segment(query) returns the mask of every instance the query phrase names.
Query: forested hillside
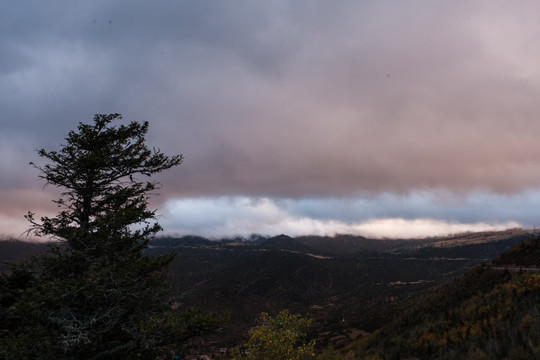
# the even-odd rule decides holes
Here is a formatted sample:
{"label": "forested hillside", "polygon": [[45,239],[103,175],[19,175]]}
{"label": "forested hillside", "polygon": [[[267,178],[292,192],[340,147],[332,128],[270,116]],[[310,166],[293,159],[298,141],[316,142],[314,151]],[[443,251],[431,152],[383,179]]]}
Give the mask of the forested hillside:
{"label": "forested hillside", "polygon": [[317,237],[313,236],[294,238],[284,235],[247,241],[236,239],[213,241],[197,237],[155,239],[147,251],[152,254],[174,250],[178,256],[171,265],[171,276],[182,306],[188,308],[195,305],[211,311],[230,311],[231,321],[225,334],[219,337],[226,343],[242,336],[261,312],[275,314],[284,309],[314,319],[311,335],[317,338],[319,346],[342,346],[367,332],[373,332],[390,321],[394,316],[388,309],[414,298],[428,293],[465,273],[468,269],[494,257],[531,235],[526,231],[515,231],[463,235],[441,238],[410,240],[376,240],[355,236]]}
{"label": "forested hillside", "polygon": [[[202,354],[211,353],[210,349],[228,348],[240,344],[262,311],[274,314],[286,309],[312,320],[308,338],[315,340],[318,351],[333,346],[355,358],[410,359],[534,359],[539,353],[539,328],[540,272],[514,270],[521,267],[529,269],[538,264],[539,239],[530,238],[530,232],[514,230],[500,233],[470,234],[454,237],[410,241],[398,240],[375,240],[352,236],[291,238],[285,235],[269,238],[209,240],[198,236],[154,239],[145,251],[147,255],[155,256],[173,251],[178,254],[170,266],[170,282],[178,302],[175,306],[188,311],[193,306],[230,315],[230,321],[215,334],[196,339],[192,344]],[[30,250],[39,252],[43,247],[19,243],[22,258]],[[6,243],[0,245],[16,253],[17,243]],[[340,359],[340,352],[332,352],[332,359]]]}
{"label": "forested hillside", "polygon": [[[405,359],[409,358],[432,359],[540,359],[540,272],[530,270],[515,272],[493,268],[490,264],[484,263],[470,270],[462,277],[450,283],[431,295],[400,306],[394,309],[395,320],[375,332],[370,336],[347,346],[364,356],[370,354],[385,359]],[[540,247],[538,239],[530,239],[515,246],[496,260],[500,265],[505,258],[511,265],[524,266],[534,263],[527,254],[536,254]]]}
{"label": "forested hillside", "polygon": [[510,249],[494,259],[493,264],[497,266],[511,266],[513,265],[523,267],[540,267],[540,238],[530,238],[515,245]]}

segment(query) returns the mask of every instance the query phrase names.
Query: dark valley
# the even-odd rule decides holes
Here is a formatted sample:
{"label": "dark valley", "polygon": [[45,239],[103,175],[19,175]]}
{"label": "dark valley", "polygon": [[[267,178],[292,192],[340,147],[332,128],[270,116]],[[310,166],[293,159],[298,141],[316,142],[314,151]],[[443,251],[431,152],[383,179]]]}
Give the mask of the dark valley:
{"label": "dark valley", "polygon": [[[538,289],[533,286],[523,292],[530,295],[522,304],[523,290],[518,297],[515,288],[531,281],[530,274],[507,270],[518,266],[538,266],[538,247],[531,231],[515,229],[502,232],[475,233],[437,238],[410,240],[377,240],[347,235],[332,237],[291,237],[284,235],[269,238],[260,237],[213,240],[192,236],[178,238],[162,237],[154,239],[146,251],[148,255],[176,252],[177,256],[170,266],[169,274],[175,297],[174,307],[184,311],[194,308],[228,315],[228,322],[212,334],[194,339],[191,344],[192,352],[202,354],[217,353],[241,343],[261,312],[275,314],[285,309],[314,320],[309,330],[309,337],[315,339],[319,348],[331,347],[351,351],[359,356],[375,354],[381,358],[434,358],[449,359],[453,356],[468,356],[461,347],[466,335],[474,338],[482,354],[494,353],[502,327],[538,326],[537,322],[521,326],[525,315],[538,316]],[[45,245],[8,241],[0,243],[2,260],[21,259],[46,250]],[[496,326],[498,316],[503,318],[502,325],[492,330],[481,343],[479,338],[486,326]],[[506,346],[505,355],[519,345],[519,330]],[[505,306],[514,309],[512,315],[500,308]],[[486,308],[496,308],[496,314],[490,314]],[[515,324],[505,318],[513,316]],[[524,341],[538,341],[524,337]],[[526,347],[519,349],[527,354]],[[470,320],[471,313],[478,314]]]}
{"label": "dark valley", "polygon": [[438,238],[411,240],[377,240],[345,235],[333,237],[304,237],[292,238],[285,235],[251,240],[231,239],[216,241],[194,237],[155,239],[148,251],[155,254],[173,250],[178,254],[172,265],[171,273],[181,305],[186,308],[197,306],[207,310],[230,312],[231,320],[226,330],[214,339],[220,346],[227,346],[243,337],[260,312],[276,313],[285,308],[315,320],[311,335],[318,339],[318,345],[340,347],[375,331],[393,320],[396,314],[390,311],[400,304],[425,296],[462,275],[477,265],[490,260],[532,235],[531,231],[511,230],[505,232],[475,233]]}

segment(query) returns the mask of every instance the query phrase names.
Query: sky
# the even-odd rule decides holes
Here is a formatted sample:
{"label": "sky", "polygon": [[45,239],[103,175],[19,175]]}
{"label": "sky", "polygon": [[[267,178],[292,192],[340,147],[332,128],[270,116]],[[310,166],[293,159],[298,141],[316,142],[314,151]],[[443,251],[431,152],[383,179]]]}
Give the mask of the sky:
{"label": "sky", "polygon": [[80,122],[91,123],[95,113],[121,113],[124,121],[150,121],[148,144],[170,155],[184,154],[184,164],[157,176],[163,187],[149,205],[157,210],[165,234],[221,237],[261,235],[354,234],[378,238],[408,238],[539,225],[540,191],[540,5],[537,1],[477,0],[399,0],[312,0],[232,1],[134,0],[103,1],[27,0],[0,2],[0,238],[19,237],[29,227],[23,214],[54,215],[59,190],[46,186],[29,162],[39,162],[36,149],[58,150],[68,132]]}

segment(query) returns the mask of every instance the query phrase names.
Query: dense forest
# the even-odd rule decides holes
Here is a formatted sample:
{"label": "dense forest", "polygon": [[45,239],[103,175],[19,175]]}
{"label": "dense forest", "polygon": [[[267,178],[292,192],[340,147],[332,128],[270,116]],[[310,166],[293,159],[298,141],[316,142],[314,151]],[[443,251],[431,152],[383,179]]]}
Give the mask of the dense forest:
{"label": "dense forest", "polygon": [[[517,244],[493,260],[497,269],[487,262],[475,267],[462,276],[432,294],[401,305],[393,311],[401,314],[394,320],[366,338],[347,346],[362,354],[368,353],[384,359],[418,358],[443,359],[538,359],[540,355],[540,273],[535,270],[540,264],[540,238],[531,238]],[[504,266],[521,267],[521,271],[510,271]]]}

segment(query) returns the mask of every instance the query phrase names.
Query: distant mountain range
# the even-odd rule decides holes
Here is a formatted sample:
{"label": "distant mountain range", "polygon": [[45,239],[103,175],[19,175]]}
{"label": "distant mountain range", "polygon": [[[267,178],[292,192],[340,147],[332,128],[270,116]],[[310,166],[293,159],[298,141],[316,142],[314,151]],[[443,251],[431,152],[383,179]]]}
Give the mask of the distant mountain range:
{"label": "distant mountain range", "polygon": [[0,270],[6,269],[5,262],[18,262],[30,259],[33,255],[37,255],[45,253],[48,248],[48,244],[46,243],[33,242],[21,241],[13,239],[7,240],[0,240]]}
{"label": "distant mountain range", "polygon": [[[274,313],[286,309],[316,320],[309,336],[316,338],[321,346],[329,344],[366,354],[377,354],[384,359],[414,358],[429,359],[475,358],[472,353],[490,358],[498,346],[510,359],[514,348],[531,355],[534,350],[527,342],[538,345],[540,338],[531,339],[523,329],[536,336],[540,327],[538,320],[539,274],[532,272],[513,272],[516,266],[538,267],[540,247],[532,231],[517,229],[500,232],[473,233],[417,240],[390,239],[378,240],[348,235],[330,237],[308,236],[298,237],[280,236],[212,240],[195,236],[155,238],[146,252],[150,255],[173,251],[178,254],[171,267],[170,274],[180,310],[196,306],[206,310],[231,312],[230,325],[212,340],[216,346],[228,346],[239,342],[260,312]],[[21,260],[45,251],[47,245],[4,241],[0,245],[0,260]],[[517,329],[509,343],[499,339],[508,329]],[[202,339],[201,347],[209,340]]]}
{"label": "distant mountain range", "polygon": [[262,311],[273,313],[285,308],[317,320],[313,330],[321,343],[333,342],[338,346],[353,339],[364,331],[373,332],[391,319],[386,309],[409,299],[426,294],[460,276],[469,269],[485,261],[489,261],[515,244],[530,237],[532,233],[526,230],[512,230],[503,232],[472,233],[453,236],[414,240],[392,239],[379,240],[347,235],[332,237],[307,236],[294,238],[284,235],[247,241],[240,239],[229,239],[214,241],[198,237],[160,238],[153,241],[149,253],[154,254],[175,250],[178,256],[170,269],[177,293],[183,307],[198,306],[211,310],[231,310],[231,323],[228,334],[238,338]]}

